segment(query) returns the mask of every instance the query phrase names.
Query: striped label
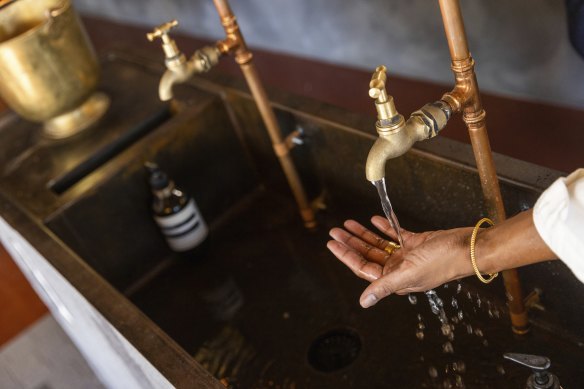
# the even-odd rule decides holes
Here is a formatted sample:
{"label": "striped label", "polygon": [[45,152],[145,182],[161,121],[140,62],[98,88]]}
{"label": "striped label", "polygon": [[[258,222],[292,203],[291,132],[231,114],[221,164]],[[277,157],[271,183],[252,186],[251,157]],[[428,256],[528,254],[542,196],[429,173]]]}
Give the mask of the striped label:
{"label": "striped label", "polygon": [[197,207],[193,199],[190,199],[186,206],[181,210],[175,214],[167,216],[155,216],[154,218],[165,237],[167,242],[172,250],[177,251],[184,251],[192,249],[201,243],[206,237],[208,233],[208,228]]}

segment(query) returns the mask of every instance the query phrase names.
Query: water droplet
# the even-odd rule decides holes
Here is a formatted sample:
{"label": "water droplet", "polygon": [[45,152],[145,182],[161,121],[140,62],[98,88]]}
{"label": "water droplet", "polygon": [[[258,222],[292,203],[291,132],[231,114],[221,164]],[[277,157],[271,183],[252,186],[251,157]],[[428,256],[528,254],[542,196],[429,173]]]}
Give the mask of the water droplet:
{"label": "water droplet", "polygon": [[479,328],[475,328],[474,331],[475,335],[479,337],[483,337],[483,333],[481,329]]}
{"label": "water droplet", "polygon": [[477,306],[480,308],[482,303],[481,299],[478,297],[476,301]]}
{"label": "water droplet", "polygon": [[442,346],[442,348],[444,353],[448,353],[450,354],[454,353],[454,349],[452,343],[449,341]]}
{"label": "water droplet", "polygon": [[471,325],[469,324],[467,324],[466,329],[468,334],[472,334],[473,333],[473,329]]}
{"label": "water droplet", "polygon": [[500,313],[498,309],[494,309],[496,310],[493,310],[493,314],[495,318],[499,319],[500,317]]}
{"label": "water droplet", "polygon": [[466,366],[464,361],[456,361],[458,362],[453,362],[452,366],[452,370],[456,372],[464,374],[466,371]]}
{"label": "water droplet", "polygon": [[488,347],[489,345],[488,341],[486,340],[487,339],[483,340],[483,346]]}
{"label": "water droplet", "polygon": [[455,378],[455,387],[458,388],[465,388],[465,385],[462,376],[458,375],[456,375]]}
{"label": "water droplet", "polygon": [[447,323],[448,321],[446,314],[443,308],[443,301],[439,298],[434,290],[430,290],[425,293],[427,297],[432,311],[435,315],[439,316],[441,323]]}
{"label": "water droplet", "polygon": [[506,375],[504,374],[506,373],[504,367],[501,365],[497,365],[497,369],[496,367],[498,373],[502,375]]}
{"label": "water droplet", "polygon": [[417,317],[418,321],[422,321],[422,319],[423,319],[421,314],[418,314]]}
{"label": "water droplet", "polygon": [[467,292],[467,298],[470,300],[472,300],[472,296],[470,292]]}
{"label": "water droplet", "polygon": [[444,336],[447,336],[451,331],[451,327],[450,325],[445,323],[441,327],[441,331]]}
{"label": "water droplet", "polygon": [[457,316],[459,320],[463,320],[463,312],[464,311],[460,310],[457,312]]}
{"label": "water droplet", "polygon": [[411,294],[408,294],[408,297],[410,304],[415,305],[417,304],[417,297],[413,294],[409,293]]}
{"label": "water droplet", "polygon": [[493,313],[491,309],[488,309],[488,315],[491,319],[492,318],[494,317]]}
{"label": "water droplet", "polygon": [[428,370],[428,372],[431,378],[436,378],[438,377],[438,373],[437,369],[433,366],[430,366]]}
{"label": "water droplet", "polygon": [[424,339],[424,334],[423,330],[417,330],[416,332],[416,336],[419,341],[420,339],[420,341]]}
{"label": "water droplet", "polygon": [[419,328],[417,329],[424,330],[425,328],[425,326],[423,322],[419,322],[417,326]]}
{"label": "water droplet", "polygon": [[458,309],[458,300],[457,302],[456,298],[453,297],[451,301],[452,308],[453,306],[456,309]]}
{"label": "water droplet", "polygon": [[446,283],[442,286],[446,289],[448,289],[449,285],[450,284]]}
{"label": "water droplet", "polygon": [[459,320],[457,316],[453,316],[452,318],[451,316],[451,320],[454,324],[458,324],[459,322]]}
{"label": "water droplet", "polygon": [[456,293],[459,294],[461,292],[462,288],[462,286],[460,282],[459,282],[457,286]]}

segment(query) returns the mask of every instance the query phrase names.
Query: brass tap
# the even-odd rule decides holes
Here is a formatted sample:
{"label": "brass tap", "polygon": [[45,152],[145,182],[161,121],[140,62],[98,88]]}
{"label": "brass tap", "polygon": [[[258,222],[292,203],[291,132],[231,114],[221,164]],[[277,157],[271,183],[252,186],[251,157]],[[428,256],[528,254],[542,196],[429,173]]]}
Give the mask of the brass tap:
{"label": "brass tap", "polygon": [[219,62],[220,51],[214,46],[208,46],[196,51],[188,61],[185,55],[179,50],[174,40],[169,35],[170,30],[179,24],[177,20],[173,20],[156,27],[152,32],[145,34],[148,40],[153,42],[156,38],[160,38],[162,42],[162,47],[165,54],[165,64],[167,68],[161,79],[159,86],[159,96],[162,101],[167,101],[173,98],[172,86],[176,84],[185,82],[197,73],[206,72]]}
{"label": "brass tap", "polygon": [[375,142],[369,153],[366,164],[366,176],[369,181],[378,181],[385,177],[385,167],[387,160],[401,156],[409,150],[415,142],[436,136],[440,130],[444,128],[450,116],[451,108],[446,102],[440,100],[434,103],[424,105],[420,110],[414,112],[406,122],[396,109],[393,97],[387,93],[386,88],[387,77],[385,66],[380,66],[375,69],[369,87],[369,96],[375,100],[375,105],[378,115],[376,126],[379,137]]}

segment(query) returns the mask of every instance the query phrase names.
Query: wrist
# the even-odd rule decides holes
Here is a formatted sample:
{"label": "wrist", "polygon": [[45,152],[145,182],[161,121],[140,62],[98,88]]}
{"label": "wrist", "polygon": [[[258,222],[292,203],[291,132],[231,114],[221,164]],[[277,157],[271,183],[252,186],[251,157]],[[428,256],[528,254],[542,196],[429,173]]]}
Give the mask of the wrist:
{"label": "wrist", "polygon": [[[489,274],[498,272],[500,269],[498,268],[496,259],[500,248],[500,244],[504,244],[504,242],[497,243],[495,238],[497,225],[487,228],[482,228],[478,231],[475,244],[475,257],[477,266],[481,274]],[[469,263],[470,261],[470,253],[469,255]]]}
{"label": "wrist", "polygon": [[451,279],[458,279],[474,275],[474,271],[472,265],[470,257],[470,247],[471,237],[473,229],[472,227],[467,227],[465,228],[461,228],[457,248],[453,253],[455,258],[457,262],[456,266],[452,266],[453,273]]}

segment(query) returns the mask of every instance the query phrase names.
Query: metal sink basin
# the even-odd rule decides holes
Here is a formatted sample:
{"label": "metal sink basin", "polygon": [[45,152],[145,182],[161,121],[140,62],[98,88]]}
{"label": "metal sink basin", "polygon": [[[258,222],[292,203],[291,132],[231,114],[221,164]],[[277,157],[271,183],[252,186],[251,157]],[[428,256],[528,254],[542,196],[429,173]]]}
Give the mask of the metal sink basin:
{"label": "metal sink basin", "polygon": [[[584,295],[584,289],[560,262],[546,263],[521,270],[525,293],[540,287],[545,312],[532,311],[533,333],[523,338],[512,336],[500,280],[485,288],[468,279],[437,289],[455,328],[453,340],[444,335],[423,294],[391,297],[369,310],[360,309],[357,298],[365,285],[327,251],[328,230],[350,217],[366,223],[370,216],[381,212],[375,190],[364,178],[364,160],[374,138],[371,118],[356,117],[335,108],[289,96],[277,96],[277,112],[282,128],[289,132],[302,127],[306,142],[292,153],[311,198],[320,198],[319,227],[315,232],[305,230],[253,103],[237,82],[214,75],[196,80],[177,91],[183,105],[101,164],[55,193],[54,184],[101,148],[96,146],[65,164],[63,155],[78,155],[61,151],[53,170],[27,182],[22,174],[36,170],[46,155],[58,155],[41,148],[21,157],[2,177],[4,194],[36,217],[54,234],[53,239],[63,244],[119,292],[211,373],[233,387],[337,387],[440,387],[462,381],[469,388],[521,387],[530,373],[502,361],[505,351],[546,355],[552,359],[552,369],[566,387],[584,387],[582,366],[584,333],[578,322],[584,309],[573,301]],[[438,138],[389,163],[387,173],[390,196],[402,226],[413,230],[471,225],[483,214],[480,186],[469,146]],[[193,195],[211,230],[206,244],[190,257],[170,252],[150,215],[150,195],[143,166],[146,160],[156,161],[180,187]],[[560,173],[496,155],[508,215],[532,206],[540,192]],[[159,69],[132,59],[117,57],[111,60],[112,74],[138,74],[143,90],[151,87],[154,98]],[[41,194],[34,201],[21,189],[36,184]],[[125,106],[121,122],[136,123],[134,111]],[[133,329],[121,325],[125,334]],[[102,144],[116,142],[113,136]]]}

